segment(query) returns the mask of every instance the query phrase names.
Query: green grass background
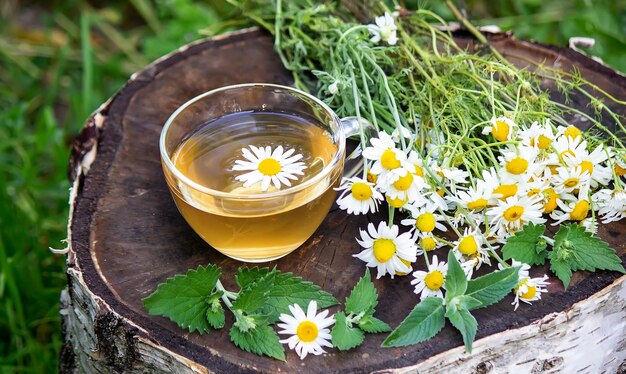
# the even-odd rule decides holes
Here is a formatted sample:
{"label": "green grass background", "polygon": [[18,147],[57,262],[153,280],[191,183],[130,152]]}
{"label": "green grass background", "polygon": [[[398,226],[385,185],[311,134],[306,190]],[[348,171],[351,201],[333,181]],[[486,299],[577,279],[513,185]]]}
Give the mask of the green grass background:
{"label": "green grass background", "polygon": [[[102,1],[71,0],[37,1],[1,0],[0,5],[0,373],[23,372],[43,373],[56,371],[61,342],[58,298],[66,281],[63,256],[52,255],[47,247],[64,247],[68,202],[67,163],[71,141],[91,112],[119,89],[130,75],[158,57],[192,40],[247,26],[247,21],[224,1],[158,0]],[[596,46],[588,51],[619,70],[626,71],[626,5],[624,0],[610,1],[512,0],[489,2],[471,0],[461,3],[476,24],[497,24],[504,29],[513,29],[517,37],[565,46],[570,36],[589,36],[596,38]],[[407,1],[407,6],[427,5],[450,19],[452,15],[440,1]]]}

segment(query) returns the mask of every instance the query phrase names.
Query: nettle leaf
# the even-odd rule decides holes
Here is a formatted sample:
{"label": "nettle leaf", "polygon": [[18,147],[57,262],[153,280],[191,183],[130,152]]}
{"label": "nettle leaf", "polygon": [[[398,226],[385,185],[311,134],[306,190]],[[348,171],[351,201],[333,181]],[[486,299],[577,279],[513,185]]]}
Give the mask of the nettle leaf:
{"label": "nettle leaf", "polygon": [[456,257],[453,252],[454,251],[449,251],[448,256],[448,270],[445,278],[446,300],[448,300],[454,297],[464,294],[467,288],[468,281],[466,275]]}
{"label": "nettle leaf", "polygon": [[375,333],[388,332],[392,330],[388,324],[381,320],[371,315],[366,315],[358,320],[358,325],[360,329],[368,333]]}
{"label": "nettle leaf", "polygon": [[225,326],[225,315],[224,310],[221,304],[220,299],[224,292],[218,291],[212,294],[207,301],[209,308],[207,309],[206,316],[208,323],[215,329],[219,329]]}
{"label": "nettle leaf", "polygon": [[448,308],[446,311],[445,315],[451,323],[462,335],[464,344],[468,352],[471,353],[473,341],[474,341],[477,329],[477,321],[471,314],[468,310],[464,309]]}
{"label": "nettle leaf", "polygon": [[273,286],[277,272],[272,271],[266,274],[255,281],[247,284],[240,292],[237,298],[233,301],[232,305],[233,309],[241,310],[247,312],[253,312],[263,307],[268,300],[270,290]]}
{"label": "nettle leaf", "polygon": [[245,288],[248,284],[252,283],[263,277],[271,272],[269,268],[263,268],[255,267],[251,268],[245,267],[240,267],[235,277],[237,283],[241,289]]}
{"label": "nettle leaf", "polygon": [[276,322],[281,313],[289,313],[288,305],[299,304],[305,311],[311,300],[316,300],[318,309],[325,308],[338,304],[338,300],[329,293],[323,290],[317,285],[311,282],[302,280],[302,278],[293,276],[292,273],[282,273],[276,270],[276,275],[272,286],[267,293],[267,299],[262,309],[263,313],[268,315],[270,322]]}
{"label": "nettle leaf", "polygon": [[547,248],[546,240],[542,238],[546,228],[543,224],[537,225],[530,223],[524,226],[522,230],[515,233],[512,237],[508,238],[506,243],[502,249],[504,259],[507,260],[512,258],[518,261],[528,264],[540,265],[544,264],[547,256],[546,246]]}
{"label": "nettle leaf", "polygon": [[345,305],[346,312],[351,313],[358,314],[362,312],[366,312],[374,309],[378,303],[378,295],[375,287],[371,280],[369,269],[366,269],[365,275],[361,277],[356,285],[353,289],[348,297],[346,298]]}
{"label": "nettle leaf", "polygon": [[259,355],[264,355],[285,361],[285,355],[284,348],[280,342],[277,334],[268,324],[260,324],[245,332],[241,330],[235,325],[231,326],[230,333],[231,341],[238,347],[248,352]]}
{"label": "nettle leaf", "polygon": [[550,253],[551,270],[562,280],[565,288],[568,287],[572,272],[579,270],[595,271],[599,269],[606,270],[614,270],[622,273],[626,273],[620,259],[616,254],[614,250],[609,247],[607,243],[589,233],[581,226],[574,224],[561,225],[561,228],[554,238],[555,240],[552,253]]}
{"label": "nettle leaf", "polygon": [[445,309],[442,298],[431,297],[423,300],[415,306],[409,314],[402,322],[385,340],[382,344],[383,347],[397,347],[411,345],[419,343],[429,339],[436,335],[445,326]]}
{"label": "nettle leaf", "polygon": [[470,310],[481,308],[491,305],[499,301],[517,285],[518,279],[518,271],[519,267],[511,267],[498,271],[470,280],[467,285],[467,289],[465,295],[472,297],[481,303],[477,306],[470,308]]}
{"label": "nettle leaf", "polygon": [[166,280],[166,282],[160,284],[154,292],[143,300],[144,305],[150,314],[164,316],[191,332],[207,333],[211,330],[211,326],[206,317],[210,306],[208,302],[213,295],[213,290],[221,274],[220,268],[212,264],[205,267],[201,266],[194,270],[190,270],[184,275],[177,275]]}
{"label": "nettle leaf", "polygon": [[337,312],[335,315],[335,323],[331,332],[333,346],[343,351],[351,349],[360,345],[364,340],[364,333],[358,328],[348,326],[344,312]]}

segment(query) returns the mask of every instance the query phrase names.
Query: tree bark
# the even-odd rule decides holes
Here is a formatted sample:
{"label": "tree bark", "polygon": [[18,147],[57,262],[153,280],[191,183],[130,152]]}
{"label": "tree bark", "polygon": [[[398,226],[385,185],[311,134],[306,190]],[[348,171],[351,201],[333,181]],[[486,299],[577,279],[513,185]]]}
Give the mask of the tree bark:
{"label": "tree bark", "polygon": [[[369,335],[361,347],[344,353],[333,349],[327,354],[302,361],[292,352],[288,352],[286,363],[240,351],[230,342],[226,328],[203,335],[187,332],[165,318],[148,315],[140,302],[167,278],[203,264],[214,263],[222,268],[225,287],[235,289],[233,275],[241,264],[212,250],[188,227],[176,209],[162,175],[157,138],[166,119],[180,104],[201,93],[224,85],[247,82],[291,83],[290,77],[273,51],[273,38],[261,31],[252,29],[194,43],[160,59],[132,77],[125,87],[93,114],[75,143],[69,170],[74,185],[71,189],[67,264],[68,286],[61,298],[65,342],[60,365],[62,372],[291,372],[544,372],[615,372],[626,368],[626,278],[614,272],[576,273],[566,293],[557,278],[551,276],[549,292],[531,307],[523,305],[514,313],[511,305],[512,295],[490,308],[476,311],[479,328],[472,355],[465,353],[459,333],[448,325],[435,338],[409,348],[379,349],[385,334]],[[354,239],[367,222],[381,220],[376,215],[351,217],[334,208],[317,232],[303,246],[285,258],[268,264],[315,282],[342,302],[364,271],[363,263],[350,256],[359,249]],[[521,67],[542,64],[568,70],[577,67],[583,76],[616,97],[626,100],[626,77],[572,50],[519,41],[508,34],[491,35],[490,41],[508,59]],[[395,327],[417,302],[408,278],[375,280],[380,296],[378,316]],[[626,261],[626,223],[614,223],[602,226],[599,233]],[[572,103],[586,112],[590,110],[584,98],[573,94]],[[459,43],[473,49],[477,45],[468,35],[457,34]],[[584,129],[582,118],[570,118],[572,123]],[[533,277],[548,272],[547,268],[531,271]]]}

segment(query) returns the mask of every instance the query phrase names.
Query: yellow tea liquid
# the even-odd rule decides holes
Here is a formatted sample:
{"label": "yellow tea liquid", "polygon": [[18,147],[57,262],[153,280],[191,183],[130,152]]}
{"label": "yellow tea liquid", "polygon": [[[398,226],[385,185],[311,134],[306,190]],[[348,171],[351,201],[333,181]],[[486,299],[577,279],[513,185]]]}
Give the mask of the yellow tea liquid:
{"label": "yellow tea liquid", "polygon": [[[234,194],[228,197],[220,197],[202,192],[181,183],[172,187],[174,199],[181,213],[196,232],[213,247],[226,255],[242,261],[255,262],[269,261],[281,257],[295,249],[310,237],[327,214],[335,198],[333,187],[337,186],[341,175],[342,165],[338,165],[336,170],[312,185],[292,194],[288,192],[278,197],[243,199],[236,195],[251,195],[272,193],[278,191],[272,184],[268,191],[262,191],[259,183],[246,188],[235,177],[248,172],[232,170],[236,160],[244,160],[241,150],[252,145],[259,147],[270,146],[273,150],[281,144],[285,150],[295,149],[295,154],[303,154],[302,161],[307,167],[297,181],[292,181],[292,188],[314,177],[330,162],[338,151],[330,133],[321,127],[302,118],[282,113],[254,112],[244,112],[225,116],[203,126],[182,141],[173,154],[172,160],[177,169],[194,182],[210,189]],[[166,174],[168,183],[175,183],[176,179]],[[282,184],[281,190],[291,188]]]}

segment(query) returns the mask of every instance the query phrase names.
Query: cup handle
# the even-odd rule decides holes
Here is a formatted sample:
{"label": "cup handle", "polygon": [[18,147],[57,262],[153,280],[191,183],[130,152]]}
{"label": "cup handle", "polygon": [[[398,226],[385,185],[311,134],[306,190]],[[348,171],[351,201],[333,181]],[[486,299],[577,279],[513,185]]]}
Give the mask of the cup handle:
{"label": "cup handle", "polygon": [[[354,116],[340,118],[340,125],[343,131],[346,140],[352,136],[364,134],[366,137],[375,130],[374,126],[367,120],[363,118],[358,118]],[[349,155],[345,159],[343,178],[349,178],[354,176],[361,172],[363,167],[363,163],[359,161],[362,151],[360,142]],[[350,145],[346,144],[348,150]]]}

